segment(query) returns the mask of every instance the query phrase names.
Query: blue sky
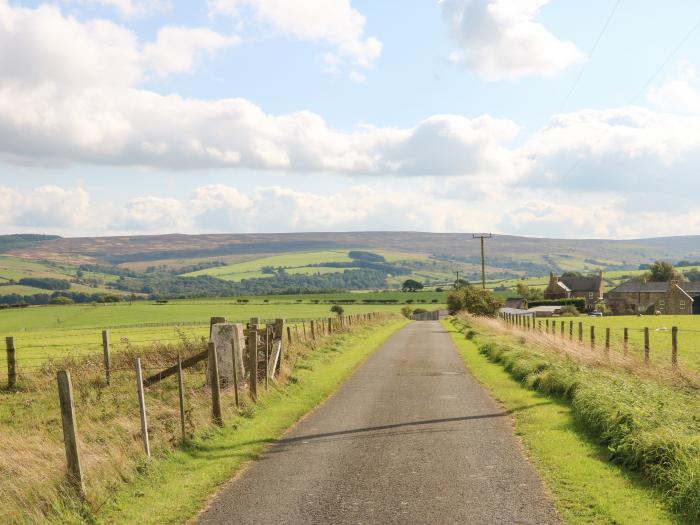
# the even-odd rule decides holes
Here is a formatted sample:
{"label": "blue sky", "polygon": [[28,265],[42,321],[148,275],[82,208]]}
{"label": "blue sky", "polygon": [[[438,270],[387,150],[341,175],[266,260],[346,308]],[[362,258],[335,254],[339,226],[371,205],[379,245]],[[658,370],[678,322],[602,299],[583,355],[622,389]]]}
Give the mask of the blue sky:
{"label": "blue sky", "polygon": [[688,1],[596,0],[584,3],[559,0],[214,0],[193,3],[162,0],[59,0],[52,2],[0,2],[0,70],[0,202],[6,211],[0,219],[0,232],[52,232],[68,236],[146,233],[363,230],[487,231],[540,236],[579,237],[639,237],[700,233],[700,215],[693,200],[700,149],[700,3]]}

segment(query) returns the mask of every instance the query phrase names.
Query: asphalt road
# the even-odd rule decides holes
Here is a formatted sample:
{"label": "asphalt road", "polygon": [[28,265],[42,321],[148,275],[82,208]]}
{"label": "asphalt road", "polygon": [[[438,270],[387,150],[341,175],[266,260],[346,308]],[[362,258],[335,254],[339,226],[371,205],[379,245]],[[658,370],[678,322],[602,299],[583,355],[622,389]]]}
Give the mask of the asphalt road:
{"label": "asphalt road", "polygon": [[438,322],[412,322],[383,345],[330,399],[286,434],[279,442],[224,488],[199,517],[200,524],[453,524],[552,524],[560,522],[533,467],[526,460],[509,421],[509,417],[466,370],[448,334]]}

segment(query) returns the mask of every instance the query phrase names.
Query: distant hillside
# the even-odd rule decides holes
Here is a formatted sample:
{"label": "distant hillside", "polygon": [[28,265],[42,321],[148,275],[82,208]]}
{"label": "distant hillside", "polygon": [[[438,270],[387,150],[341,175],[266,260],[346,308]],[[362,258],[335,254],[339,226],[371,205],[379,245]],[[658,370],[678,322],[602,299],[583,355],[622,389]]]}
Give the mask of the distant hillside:
{"label": "distant hillside", "polygon": [[[445,261],[476,268],[479,262],[479,243],[468,233],[382,232],[333,232],[329,233],[171,235],[77,238],[42,238],[39,243],[16,236],[0,237],[0,252],[33,259],[45,259],[72,264],[91,263],[133,265],[191,264],[196,261],[221,260],[232,262],[295,252],[347,249],[379,249],[410,253],[420,253],[439,261]],[[510,272],[520,275],[540,275],[549,270],[561,271],[565,270],[592,271],[602,269],[629,269],[656,259],[678,260],[685,259],[700,259],[700,236],[687,236],[629,240],[567,240],[497,235],[486,242],[488,263],[491,271]]]}
{"label": "distant hillside", "polygon": [[60,236],[51,235],[29,234],[13,234],[9,235],[0,235],[0,253],[4,253],[9,250],[25,248],[39,244],[47,241],[60,239]]}

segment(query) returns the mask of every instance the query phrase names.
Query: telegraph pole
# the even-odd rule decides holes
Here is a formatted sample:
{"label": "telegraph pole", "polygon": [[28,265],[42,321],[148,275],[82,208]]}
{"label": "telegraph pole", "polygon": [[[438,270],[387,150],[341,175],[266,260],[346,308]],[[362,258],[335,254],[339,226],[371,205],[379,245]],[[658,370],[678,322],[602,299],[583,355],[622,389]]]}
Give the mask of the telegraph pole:
{"label": "telegraph pole", "polygon": [[486,289],[485,280],[485,260],[484,243],[484,239],[489,239],[493,236],[489,233],[490,234],[473,234],[473,239],[480,239],[481,251],[481,256],[482,278],[482,286],[484,290]]}
{"label": "telegraph pole", "polygon": [[460,271],[458,270],[456,270],[456,276],[455,289],[457,289],[458,290],[460,286],[459,275]]}

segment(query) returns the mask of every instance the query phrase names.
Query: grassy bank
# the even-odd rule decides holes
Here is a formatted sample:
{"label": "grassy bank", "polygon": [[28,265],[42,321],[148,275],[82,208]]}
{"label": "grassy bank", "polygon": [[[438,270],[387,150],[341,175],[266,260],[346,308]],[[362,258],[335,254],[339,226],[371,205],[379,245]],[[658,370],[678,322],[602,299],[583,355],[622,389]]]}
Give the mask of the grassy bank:
{"label": "grassy bank", "polygon": [[[537,436],[537,426],[529,427],[530,438],[524,437],[538,462],[546,466],[543,470],[558,499],[573,523],[639,523],[644,515],[639,513],[641,502],[649,497],[638,496],[636,505],[624,505],[624,497],[615,505],[605,504],[606,499],[619,497],[620,479],[627,478],[623,493],[645,487],[635,479],[642,479],[663,494],[663,500],[678,514],[674,518],[652,502],[645,511],[657,521],[645,519],[644,523],[664,523],[668,522],[697,523],[700,519],[700,421],[697,417],[700,407],[696,389],[686,382],[675,385],[646,376],[642,378],[626,370],[619,370],[580,361],[537,347],[523,339],[497,333],[489,326],[481,326],[475,321],[461,320],[454,326],[471,337],[469,344],[480,353],[479,359],[470,355],[471,361],[483,364],[485,359],[498,364],[517,383],[531,389],[540,400],[553,400],[570,419],[562,430],[571,430],[580,436],[585,434],[603,448],[596,448],[590,443],[579,450],[581,457],[574,459],[564,452],[554,436]],[[612,474],[619,469],[618,481],[614,483],[609,476],[600,479],[597,486],[584,482],[590,472],[595,472],[597,477]],[[576,507],[577,492],[572,494],[569,483],[581,487],[581,496],[586,495],[591,506]],[[608,521],[596,517],[596,512],[609,513],[624,513]],[[593,513],[590,521],[585,521],[588,510]],[[543,418],[541,424],[547,429],[548,418]],[[526,417],[518,413],[516,419]]]}
{"label": "grassy bank", "polygon": [[[55,362],[25,379],[18,391],[0,391],[0,472],[9,473],[0,480],[4,503],[0,508],[0,523],[182,523],[198,511],[212,492],[304,414],[324,400],[378,345],[408,321],[389,319],[354,326],[329,337],[318,333],[315,344],[296,339],[286,350],[281,374],[266,391],[261,383],[259,401],[253,404],[243,388],[242,407],[236,408],[232,387],[222,390],[224,429],[211,424],[211,394],[205,380],[204,363],[184,371],[188,442],[181,443],[177,383],[173,377],[146,389],[152,459],[144,457],[140,436],[133,367],[133,359],[140,355],[146,375],[171,365],[178,352],[189,356],[201,351],[204,340],[194,340],[175,345],[131,348],[115,355],[111,385],[105,384],[100,363],[89,360]],[[55,376],[57,367],[71,369],[87,498],[81,503],[71,496],[64,483],[65,462],[56,395]]]}

